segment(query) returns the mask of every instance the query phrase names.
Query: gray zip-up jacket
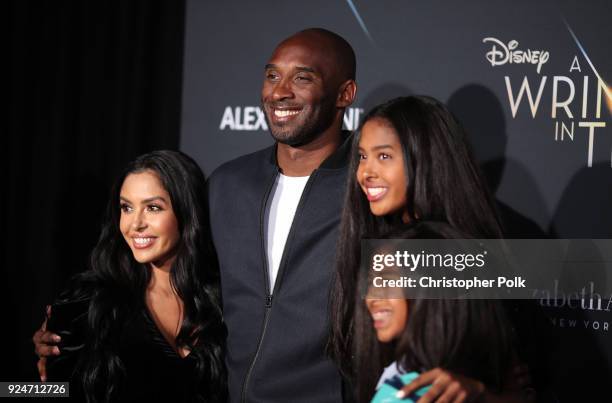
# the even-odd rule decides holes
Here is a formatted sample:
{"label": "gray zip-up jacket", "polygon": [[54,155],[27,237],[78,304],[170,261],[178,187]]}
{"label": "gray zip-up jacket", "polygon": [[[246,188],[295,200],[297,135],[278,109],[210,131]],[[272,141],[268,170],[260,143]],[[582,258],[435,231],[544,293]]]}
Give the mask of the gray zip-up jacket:
{"label": "gray zip-up jacket", "polygon": [[273,186],[279,171],[276,160],[275,146],[235,159],[219,167],[209,178],[210,213],[212,236],[219,260],[223,301],[223,315],[228,329],[227,352],[228,383],[231,402],[341,402],[341,378],[337,369],[324,353],[329,330],[328,317],[328,299],[334,267],[335,249],[347,176],[347,170],[352,136],[345,132],[343,144],[310,177],[303,192],[287,240],[274,289],[270,290],[267,263],[265,237],[267,224],[265,217]]}

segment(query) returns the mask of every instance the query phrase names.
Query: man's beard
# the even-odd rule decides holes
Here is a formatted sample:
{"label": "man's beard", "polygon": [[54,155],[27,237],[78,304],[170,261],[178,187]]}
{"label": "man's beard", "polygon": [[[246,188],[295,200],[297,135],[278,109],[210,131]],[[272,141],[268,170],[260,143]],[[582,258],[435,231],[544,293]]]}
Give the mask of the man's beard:
{"label": "man's beard", "polygon": [[335,106],[333,102],[319,104],[315,109],[311,106],[304,107],[300,113],[305,115],[298,117],[296,121],[282,127],[274,126],[268,117],[267,109],[264,107],[266,111],[265,116],[271,135],[277,142],[288,145],[293,147],[297,147],[308,144],[317,138],[327,129],[333,124],[336,111]]}

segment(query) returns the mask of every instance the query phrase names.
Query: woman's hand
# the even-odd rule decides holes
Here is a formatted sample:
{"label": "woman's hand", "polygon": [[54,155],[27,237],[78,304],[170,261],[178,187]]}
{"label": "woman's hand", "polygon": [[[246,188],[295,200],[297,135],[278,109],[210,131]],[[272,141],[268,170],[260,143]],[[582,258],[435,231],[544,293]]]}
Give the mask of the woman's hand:
{"label": "woman's hand", "polygon": [[[46,330],[47,319],[45,320],[40,329],[35,332],[32,339],[35,346],[35,352],[39,359],[37,366],[40,378],[42,382],[46,382],[46,357],[58,355],[60,354],[59,348],[55,345],[61,341],[60,336]],[[49,317],[51,313],[51,307],[47,306],[47,317]]]}
{"label": "woman's hand", "polygon": [[396,396],[400,398],[408,397],[422,387],[431,385],[431,387],[416,403],[428,403],[432,402],[443,403],[453,403],[474,402],[483,395],[485,391],[485,387],[483,383],[473,379],[439,368],[435,368],[422,374],[401,389]]}

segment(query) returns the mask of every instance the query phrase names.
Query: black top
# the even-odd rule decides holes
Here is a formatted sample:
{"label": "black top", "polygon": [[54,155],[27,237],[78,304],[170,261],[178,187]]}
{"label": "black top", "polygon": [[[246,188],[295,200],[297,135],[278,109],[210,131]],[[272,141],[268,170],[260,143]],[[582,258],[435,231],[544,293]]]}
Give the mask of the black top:
{"label": "black top", "polygon": [[[198,390],[204,385],[198,385],[196,378],[196,370],[197,360],[194,353],[181,358],[164,337],[149,314],[145,306],[135,311],[122,330],[118,340],[116,353],[125,368],[126,380],[118,400],[122,402],[165,401],[174,402],[188,402],[197,401],[196,397]],[[87,315],[88,300],[53,306],[48,328],[62,337],[62,341],[59,346],[61,354],[47,362],[48,381],[70,381],[70,394],[73,401],[85,401],[80,383],[78,364],[80,360],[86,360],[88,355],[86,346],[87,334]]]}

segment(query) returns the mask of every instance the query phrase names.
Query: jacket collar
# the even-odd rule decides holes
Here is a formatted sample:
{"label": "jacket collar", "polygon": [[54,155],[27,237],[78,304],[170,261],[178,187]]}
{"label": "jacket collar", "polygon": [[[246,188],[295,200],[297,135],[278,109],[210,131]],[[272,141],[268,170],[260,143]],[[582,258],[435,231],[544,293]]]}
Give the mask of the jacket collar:
{"label": "jacket collar", "polygon": [[[342,135],[341,143],[334,153],[332,154],[320,165],[319,169],[334,170],[343,169],[347,167],[350,160],[350,153],[352,145],[353,133],[347,130],[342,130],[341,137]],[[276,144],[270,148],[270,163],[278,168],[276,148],[277,148]]]}

